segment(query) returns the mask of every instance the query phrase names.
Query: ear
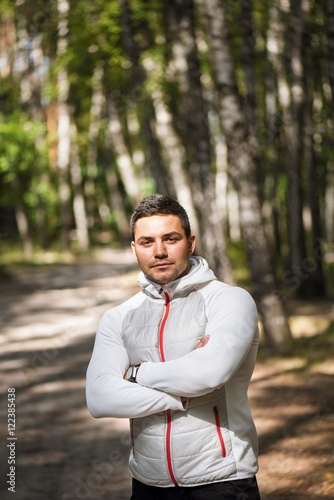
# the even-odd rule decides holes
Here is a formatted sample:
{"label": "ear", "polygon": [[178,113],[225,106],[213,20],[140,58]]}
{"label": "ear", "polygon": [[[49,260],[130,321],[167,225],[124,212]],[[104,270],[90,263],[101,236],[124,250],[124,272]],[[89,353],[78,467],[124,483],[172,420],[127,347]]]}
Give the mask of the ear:
{"label": "ear", "polygon": [[188,253],[189,255],[193,254],[193,253],[195,249],[195,241],[196,239],[194,234],[191,234],[188,240]]}
{"label": "ear", "polygon": [[137,262],[138,261],[135,248],[135,243],[133,240],[131,243],[131,248],[135,258],[136,258]]}

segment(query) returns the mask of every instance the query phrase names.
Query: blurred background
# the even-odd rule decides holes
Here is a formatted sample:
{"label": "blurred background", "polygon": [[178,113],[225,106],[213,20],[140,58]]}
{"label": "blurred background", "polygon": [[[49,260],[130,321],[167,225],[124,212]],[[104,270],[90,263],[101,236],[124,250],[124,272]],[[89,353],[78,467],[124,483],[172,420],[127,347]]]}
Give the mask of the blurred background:
{"label": "blurred background", "polygon": [[[45,445],[37,461],[33,438],[26,443],[23,494],[44,475],[46,465],[65,478],[63,491],[54,481],[46,481],[26,498],[128,498],[125,490],[108,490],[116,475],[105,473],[116,468],[103,435],[115,432],[118,424],[95,422],[86,414],[83,392],[85,372],[99,315],[136,291],[136,265],[126,249],[131,239],[128,224],[133,208],[146,194],[165,193],[177,198],[189,214],[193,232],[197,235],[197,253],[205,257],[219,279],[248,288],[258,304],[261,334],[258,374],[253,386],[254,408],[262,442],[264,498],[322,499],[334,494],[333,460],[327,447],[329,432],[334,436],[333,410],[334,256],[334,0],[168,0],[1,0],[0,9],[0,301],[2,313],[3,390],[12,376],[27,404],[25,421],[33,436],[37,425],[31,421],[34,397],[38,405],[57,390],[60,407],[79,408],[86,434],[94,429],[101,442],[94,452],[98,458],[107,453],[99,484],[81,485],[92,467],[92,456],[82,468],[80,460],[92,452],[94,437],[87,448],[73,444],[79,472],[70,479],[68,446],[49,458],[46,449],[59,444],[56,439]],[[41,430],[49,434],[52,418],[60,424],[54,403],[39,414]],[[269,452],[275,457],[277,484],[266,470]],[[290,415],[283,414],[282,403],[287,404],[287,394],[291,395]],[[294,441],[299,435],[308,436],[307,443]],[[305,455],[314,457],[315,462],[303,463]],[[285,442],[287,453],[277,461],[277,453],[283,453]],[[286,476],[286,469],[293,471],[290,483]],[[69,393],[63,383],[74,383]],[[318,432],[325,427],[327,439]],[[276,418],[269,412],[275,406]],[[284,475],[278,465],[284,463]]]}

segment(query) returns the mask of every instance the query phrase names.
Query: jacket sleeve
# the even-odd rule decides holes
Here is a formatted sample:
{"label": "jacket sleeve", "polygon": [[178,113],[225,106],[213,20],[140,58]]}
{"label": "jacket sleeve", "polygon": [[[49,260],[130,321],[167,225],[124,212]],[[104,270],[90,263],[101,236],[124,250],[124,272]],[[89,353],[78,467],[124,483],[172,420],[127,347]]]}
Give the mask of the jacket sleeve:
{"label": "jacket sleeve", "polygon": [[257,350],[258,338],[258,321],[256,307],[254,301],[248,292],[238,287],[229,287],[222,290],[216,290],[208,300],[207,305],[207,314],[208,320],[205,333],[210,335],[209,342],[203,347],[193,351],[179,358],[161,363],[146,362],[141,365],[137,375],[137,382],[144,386],[161,390],[165,392],[190,398],[204,395],[226,384],[241,366],[252,346]]}
{"label": "jacket sleeve", "polygon": [[133,418],[145,416],[170,409],[175,410],[185,410],[180,397],[170,395],[157,389],[149,388],[124,380],[123,376],[130,363],[127,352],[124,346],[120,332],[120,314],[115,310],[110,310],[102,317],[97,330],[93,352],[87,371],[86,384],[86,398],[89,411],[94,418],[104,417]]}

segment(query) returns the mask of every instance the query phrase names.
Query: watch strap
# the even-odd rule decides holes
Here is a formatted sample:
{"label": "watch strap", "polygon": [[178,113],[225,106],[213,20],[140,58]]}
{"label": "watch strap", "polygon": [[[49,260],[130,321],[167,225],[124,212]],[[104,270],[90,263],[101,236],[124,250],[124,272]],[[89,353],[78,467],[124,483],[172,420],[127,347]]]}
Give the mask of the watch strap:
{"label": "watch strap", "polygon": [[137,373],[140,365],[131,365],[127,371],[127,375],[126,377],[129,382],[135,383],[137,382],[136,379]]}

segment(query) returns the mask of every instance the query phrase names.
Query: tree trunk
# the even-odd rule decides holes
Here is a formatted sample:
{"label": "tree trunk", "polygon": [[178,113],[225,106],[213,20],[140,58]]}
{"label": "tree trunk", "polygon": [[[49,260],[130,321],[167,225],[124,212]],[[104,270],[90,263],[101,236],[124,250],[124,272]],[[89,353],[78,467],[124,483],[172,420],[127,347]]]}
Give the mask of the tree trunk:
{"label": "tree trunk", "polygon": [[265,100],[266,108],[266,128],[260,136],[261,142],[265,148],[268,160],[268,174],[270,185],[270,203],[272,230],[275,251],[277,255],[281,255],[281,237],[279,223],[280,215],[279,203],[277,199],[277,188],[279,161],[280,134],[283,123],[283,120],[277,106],[277,89],[278,83],[277,72],[280,67],[278,61],[278,57],[282,50],[284,45],[283,38],[284,34],[280,20],[278,8],[276,2],[271,2],[269,7],[266,51],[267,55]]}
{"label": "tree trunk", "polygon": [[123,183],[127,193],[132,200],[133,204],[137,204],[141,198],[141,194],[139,184],[135,172],[131,156],[127,146],[125,143],[122,129],[122,125],[118,115],[118,111],[115,105],[113,97],[109,91],[107,94],[106,101],[109,119],[108,128],[108,132],[110,136]]}
{"label": "tree trunk", "polygon": [[0,20],[0,47],[2,55],[2,64],[0,68],[0,78],[5,79],[12,75],[13,75],[13,69],[17,48],[18,47],[14,21],[11,15],[3,13]]}
{"label": "tree trunk", "polygon": [[27,259],[31,258],[33,254],[33,243],[29,228],[28,219],[23,205],[22,200],[20,184],[17,172],[12,182],[12,183],[15,200],[14,207],[17,226],[22,242],[23,248],[24,257]]}
{"label": "tree trunk", "polygon": [[28,224],[28,220],[25,213],[22,203],[18,201],[15,205],[15,215],[19,233],[22,239],[24,256],[27,259],[31,258],[33,254],[33,247],[32,238],[31,238]]}
{"label": "tree trunk", "polygon": [[[216,187],[212,164],[210,134],[200,78],[201,74],[197,51],[194,28],[194,5],[193,0],[182,0],[182,2],[168,2],[169,24],[173,37],[173,50],[175,65],[178,69],[178,75],[180,79],[180,91],[183,103],[183,119],[186,125],[186,130],[189,164],[189,172],[192,183],[194,204],[199,218],[203,249],[204,255],[208,261],[210,266],[219,278],[229,283],[234,283],[232,268],[227,252],[227,247],[222,222],[219,218],[219,214],[216,197]],[[225,196],[224,192],[219,196]]]}
{"label": "tree trunk", "polygon": [[97,172],[97,168],[96,164],[97,160],[97,154],[99,125],[102,114],[102,109],[105,102],[102,85],[102,80],[104,72],[101,64],[98,64],[94,69],[92,80],[92,98],[90,110],[90,122],[88,134],[87,168],[87,176],[84,187],[88,227],[91,231],[94,225],[95,193],[95,180]]}
{"label": "tree trunk", "polygon": [[107,128],[105,138],[105,152],[108,159],[108,163],[104,169],[107,182],[107,188],[109,203],[110,206],[116,215],[118,232],[120,239],[123,244],[127,244],[131,241],[129,226],[129,221],[126,214],[121,194],[118,185],[118,181],[115,169],[115,161],[110,162],[110,158],[113,158],[113,147],[114,139],[109,127]]}
{"label": "tree trunk", "polygon": [[[327,29],[328,51],[328,74],[331,90],[333,102],[334,102],[334,0],[326,0],[326,9],[325,13],[327,20]],[[334,105],[332,108],[333,116],[334,120]]]}
{"label": "tree trunk", "polygon": [[[287,283],[291,281],[299,282],[295,289],[300,297],[307,297],[310,293],[309,280],[304,278],[303,267],[307,254],[303,221],[302,153],[304,91],[303,84],[302,43],[304,24],[304,15],[302,5],[302,0],[290,1],[289,38],[288,47],[285,43],[285,24],[283,20],[283,9],[286,9],[286,3],[281,1],[272,3],[269,11],[270,23],[270,35],[268,39],[268,52],[270,61],[277,73],[278,81],[278,94],[283,120],[279,119],[284,125],[284,137],[286,149],[286,172],[288,180],[287,202],[288,206],[288,221],[287,219],[289,246],[289,269],[285,274]],[[291,52],[290,66],[286,69],[283,56],[287,51]],[[290,76],[290,83],[288,85],[287,72]]]}
{"label": "tree trunk", "polygon": [[219,221],[218,223],[222,228],[223,233],[226,240],[228,239],[229,232],[228,217],[228,203],[227,199],[228,195],[228,159],[226,142],[222,136],[218,136],[216,146],[216,174],[215,178],[216,194],[216,198],[217,216]]}
{"label": "tree trunk", "polygon": [[[152,93],[152,97],[148,102],[146,97],[142,94],[143,101],[139,107],[147,109],[139,116],[144,137],[147,139],[149,146],[155,145],[150,151],[151,157],[154,161],[151,166],[152,177],[155,179],[157,189],[161,188],[160,192],[175,193],[177,198],[187,211],[190,219],[193,231],[199,236],[199,229],[197,217],[194,209],[189,179],[184,169],[185,157],[185,153],[184,148],[174,130],[172,123],[172,118],[168,110],[163,101],[163,93],[156,82],[155,87]],[[134,77],[137,85],[141,86],[147,77],[144,69],[146,65],[152,67],[152,62],[147,56],[144,60],[143,67],[139,62],[139,51],[134,39],[130,12],[128,0],[122,0],[122,24],[124,32],[124,42],[131,61],[134,68]],[[165,170],[163,165],[167,165],[171,175],[172,186],[168,186],[168,174]],[[201,250],[200,237],[196,250]],[[160,157],[160,146],[161,150],[162,160]],[[144,102],[148,106],[143,106]],[[151,106],[153,110],[151,113]]]}
{"label": "tree trunk", "polygon": [[[332,115],[332,130],[334,125],[334,0],[327,0],[326,3],[327,30],[328,48],[328,74],[332,97],[331,107]],[[327,169],[327,178],[325,200],[326,207],[325,212],[326,230],[327,240],[330,246],[334,246],[334,163],[330,162]],[[333,141],[333,150],[334,148],[334,139]]]}
{"label": "tree trunk", "polygon": [[75,125],[73,122],[70,127],[71,149],[71,165],[70,170],[73,187],[73,204],[74,216],[79,246],[81,250],[87,250],[89,247],[89,241],[88,224],[82,186],[82,179],[79,154],[77,140],[77,130]]}
{"label": "tree trunk", "polygon": [[153,104],[150,96],[146,94],[143,85],[146,79],[146,73],[144,68],[140,62],[140,52],[136,41],[135,41],[131,10],[128,0],[121,0],[122,14],[121,18],[123,35],[123,41],[126,52],[132,64],[132,70],[135,87],[136,92],[132,92],[137,96],[138,106],[139,121],[141,126],[142,135],[147,145],[147,154],[150,171],[155,183],[157,192],[163,194],[172,194],[170,188],[167,177],[167,172],[162,160],[159,142],[152,126],[156,121]]}
{"label": "tree trunk", "polygon": [[262,217],[260,199],[256,179],[256,165],[254,159],[257,155],[257,151],[254,147],[255,142],[248,137],[245,117],[242,112],[241,105],[237,90],[232,53],[225,21],[225,14],[221,3],[217,0],[197,0],[206,25],[213,63],[213,69],[219,96],[220,116],[222,127],[224,131],[229,152],[230,174],[239,196],[240,220],[243,237],[245,242],[250,263],[253,285],[253,290],[262,319],[264,330],[268,343],[278,351],[289,347],[291,340],[291,335],[287,319],[277,289]]}
{"label": "tree trunk", "polygon": [[251,135],[257,135],[257,115],[256,111],[257,107],[256,102],[255,75],[256,60],[255,53],[255,42],[253,30],[252,7],[252,0],[241,0],[240,3],[241,10],[240,21],[242,41],[241,44],[241,59],[244,72],[244,76],[247,93],[246,99],[244,103],[244,109]]}
{"label": "tree trunk", "polygon": [[[290,105],[286,110],[285,119],[286,132],[287,156],[288,196],[288,224],[291,267],[292,273],[297,275],[303,268],[303,264],[306,258],[306,247],[303,220],[303,200],[302,173],[303,109],[304,99],[302,53],[302,44],[304,21],[304,15],[302,7],[302,0],[292,0],[291,5],[290,34],[289,44],[291,52],[291,63],[290,70],[291,74]],[[302,298],[310,295],[309,280],[301,278],[299,287],[297,289],[298,296]]]}
{"label": "tree trunk", "polygon": [[241,237],[240,218],[240,210],[237,191],[236,191],[231,178],[228,176],[227,191],[227,198],[228,220],[228,233],[231,241],[236,242],[240,241]]}
{"label": "tree trunk", "polygon": [[163,95],[161,90],[157,88],[153,93],[153,101],[157,120],[156,125],[156,133],[161,145],[163,154],[170,171],[176,194],[178,200],[187,212],[190,220],[192,231],[197,237],[196,250],[200,253],[202,253],[200,226],[199,225],[193,202],[193,195],[190,186],[190,180],[184,166],[186,156],[183,144],[181,142],[173,127],[172,118],[168,109],[163,102]]}
{"label": "tree trunk", "polygon": [[[321,214],[319,202],[320,198],[320,194],[318,164],[314,149],[314,136],[315,132],[313,124],[313,111],[314,89],[313,89],[311,41],[308,34],[303,40],[303,65],[305,70],[304,85],[304,91],[306,99],[304,110],[304,159],[307,175],[307,192],[312,224],[311,228],[312,234],[312,258],[307,259],[304,264],[309,263],[309,268],[305,269],[309,272],[310,290],[312,296],[321,297],[325,295],[325,280],[322,262],[323,262],[322,235],[322,227]],[[304,7],[306,7],[306,1],[304,0]]]}
{"label": "tree trunk", "polygon": [[[69,206],[70,198],[69,175],[70,141],[70,114],[67,101],[68,99],[69,86],[68,77],[66,69],[62,68],[58,74],[58,137],[57,160],[59,172],[59,189],[61,208],[61,240],[65,251],[70,251],[70,238],[69,234],[70,228],[70,215]],[[58,0],[57,4],[59,17],[58,30],[57,57],[61,58],[67,50],[68,43],[66,35],[68,31],[68,19],[69,5],[68,0]]]}
{"label": "tree trunk", "polygon": [[325,205],[325,213],[326,235],[328,244],[332,249],[334,245],[334,163],[330,161],[327,167],[326,182]]}

